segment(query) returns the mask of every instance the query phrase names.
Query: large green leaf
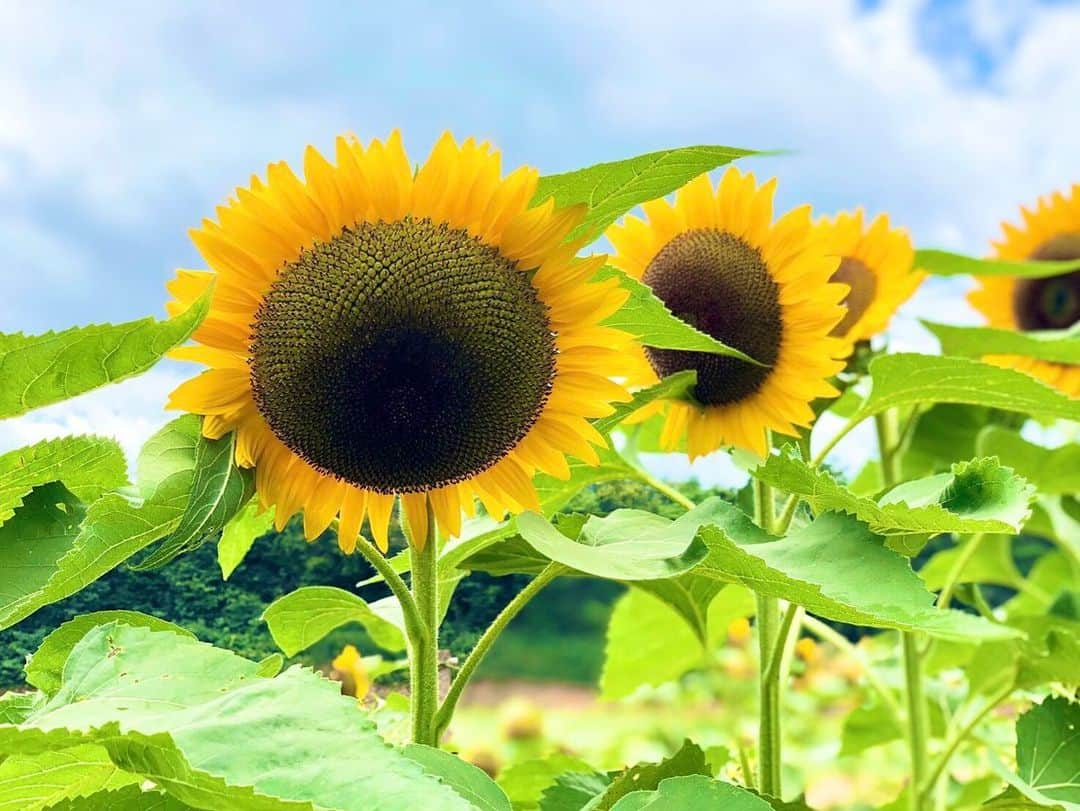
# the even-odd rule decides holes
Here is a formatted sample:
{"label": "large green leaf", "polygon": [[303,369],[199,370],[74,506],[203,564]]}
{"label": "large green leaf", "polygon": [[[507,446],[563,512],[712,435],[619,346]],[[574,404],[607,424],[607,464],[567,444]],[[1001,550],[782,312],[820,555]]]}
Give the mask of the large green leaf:
{"label": "large green leaf", "polygon": [[182,554],[195,550],[211,537],[222,531],[228,523],[246,504],[254,493],[254,470],[239,467],[235,462],[235,433],[215,440],[202,438],[197,445],[194,466],[194,475],[190,488],[190,495],[178,526],[153,552],[131,567],[136,570],[157,568],[166,564]]}
{"label": "large green leaf", "polygon": [[93,501],[107,491],[127,485],[126,462],[122,449],[114,440],[95,436],[72,436],[59,439],[43,441],[31,446],[14,450],[0,456],[0,525],[12,516],[24,497],[36,486],[59,480],[70,492],[83,501]]}
{"label": "large green leaf", "polygon": [[142,373],[158,362],[166,352],[187,340],[209,311],[212,289],[208,289],[189,309],[173,318],[163,321],[148,318],[117,325],[94,325],[38,335],[0,334],[0,378],[4,383],[0,390],[0,419],[19,415],[36,408],[73,397],[96,388]]}
{"label": "large green leaf", "polygon": [[699,330],[677,317],[652,291],[647,285],[610,266],[606,266],[593,278],[600,280],[618,277],[620,285],[629,293],[628,299],[618,311],[604,320],[604,324],[636,336],[642,345],[659,348],[701,352],[725,355],[758,365],[763,365],[741,351],[722,342]]}
{"label": "large green leaf", "polygon": [[877,501],[870,498],[857,496],[822,469],[812,467],[801,459],[798,449],[789,445],[769,457],[753,475],[781,490],[800,496],[817,512],[836,511],[853,515],[868,524],[873,532],[886,535],[929,533],[1019,532],[1030,515],[1030,505],[1035,493],[1034,488],[995,459],[980,459],[954,464],[951,472],[903,483],[890,491]]}
{"label": "large green leaf", "polygon": [[340,685],[297,666],[274,678],[260,677],[258,663],[174,634],[117,624],[94,627],[71,651],[61,689],[20,726],[0,726],[0,753],[31,754],[88,743],[100,743],[117,766],[152,781],[179,800],[204,809],[251,811],[282,809],[342,811],[390,811],[408,807],[465,811],[472,808],[454,789],[427,773],[418,763],[383,742],[354,699],[340,694]]}
{"label": "large green leaf", "polygon": [[1017,738],[1016,751],[1017,773],[1003,775],[1021,794],[1039,805],[1050,805],[1056,803],[1067,810],[1080,809],[1080,704],[1060,697],[1046,699],[1021,716],[1016,725]]}
{"label": "large green leaf", "polygon": [[703,560],[707,552],[703,544],[683,525],[643,511],[620,509],[603,518],[591,517],[585,522],[576,538],[569,538],[536,512],[518,515],[517,526],[522,538],[541,554],[576,571],[602,578],[630,581],[660,579],[685,573]]}
{"label": "large green leaf", "polygon": [[[375,607],[356,595],[339,588],[324,586],[306,586],[276,599],[265,611],[263,617],[276,644],[287,656],[292,656],[316,643],[337,628],[352,622],[362,624],[375,643],[386,650],[397,651],[405,649],[405,640],[398,624],[376,611]],[[393,605],[389,602],[382,605]]]}
{"label": "large green leaf", "polygon": [[729,811],[772,811],[772,806],[763,799],[742,788],[701,775],[673,777],[661,781],[657,789],[652,791],[635,791],[627,795],[612,807],[612,811],[685,811],[689,809],[701,809],[714,808]]}
{"label": "large green leaf", "polygon": [[857,518],[837,513],[823,513],[812,523],[779,540],[760,529],[738,508],[719,499],[708,499],[684,517],[700,524],[700,536],[709,548],[709,557],[694,571],[799,604],[812,613],[840,622],[910,631],[924,631],[938,638],[966,640],[1011,638],[1020,635],[1015,631],[961,612],[934,608],[934,598],[911,568],[909,561],[886,546],[883,539]]}
{"label": "large green leaf", "polygon": [[141,778],[118,768],[111,760],[106,749],[98,744],[80,744],[69,748],[28,755],[13,755],[0,762],[0,811],[39,811],[46,808],[52,808],[61,801],[83,797],[139,783]]}
{"label": "large green leaf", "polygon": [[998,426],[988,426],[977,435],[976,446],[980,455],[997,456],[1004,463],[1038,487],[1040,492],[1048,494],[1072,494],[1080,492],[1080,443],[1069,443],[1057,448],[1048,448],[1028,442],[1017,433]]}
{"label": "large green leaf", "polygon": [[[632,588],[616,601],[608,624],[603,671],[600,680],[601,695],[606,699],[618,699],[629,695],[643,685],[659,686],[705,664],[705,645],[714,646],[722,639],[731,620],[751,615],[754,610],[754,599],[751,592],[741,587],[727,586],[700,609],[706,614],[700,624],[705,626],[707,636],[703,639],[681,614],[669,603],[642,588]],[[638,586],[651,586],[671,581],[644,581]]]}
{"label": "large green leaf", "polygon": [[936,249],[920,249],[915,253],[915,265],[931,274],[947,276],[960,275],[1005,276],[1031,278],[1054,276],[1080,269],[1080,260],[1054,261],[1018,261],[995,259],[981,259]]}
{"label": "large green leaf", "polygon": [[139,498],[134,500],[116,493],[106,494],[85,509],[68,493],[66,498],[53,484],[34,491],[12,518],[0,528],[0,568],[7,574],[0,582],[0,629],[6,628],[42,607],[75,593],[138,552],[176,529],[187,506],[198,447],[201,441],[198,417],[186,416],[167,424],[145,444],[138,461],[137,485]]}
{"label": "large green leaf", "polygon": [[1064,364],[1080,364],[1080,329],[1045,331],[1022,331],[985,327],[959,326],[923,321],[924,326],[938,338],[943,354],[964,356],[977,358],[993,354],[1021,355]]}
{"label": "large green leaf", "polygon": [[722,146],[691,146],[644,154],[624,160],[602,163],[578,170],[541,177],[533,200],[534,205],[552,196],[560,207],[585,203],[588,212],[581,224],[572,232],[571,237],[596,237],[618,218],[638,205],[664,196],[676,190],[695,177],[724,165],[738,158],[756,154],[752,151]]}
{"label": "large green leaf", "polygon": [[590,770],[568,772],[558,775],[554,783],[545,789],[539,804],[539,811],[581,811],[596,797],[603,793],[611,781],[611,777],[605,773]]}
{"label": "large green leaf", "polygon": [[[1015,589],[1022,586],[1024,579],[1015,564],[1012,552],[1012,535],[993,534],[967,540],[965,543],[977,543],[977,548],[956,576],[956,583],[975,583],[1000,585]],[[938,552],[925,563],[918,573],[931,590],[940,590],[950,576],[959,556],[968,552],[961,544]]]}
{"label": "large green leaf", "polygon": [[1080,420],[1080,399],[1074,399],[1026,374],[1016,371],[961,357],[944,357],[902,353],[876,357],[869,366],[873,384],[870,394],[857,413],[856,418],[863,419],[892,408],[925,403],[964,403],[980,405],[1042,417]]}
{"label": "large green leaf", "polygon": [[658,763],[640,763],[625,770],[614,777],[605,791],[586,806],[587,811],[608,811],[631,792],[655,790],[664,779],[689,775],[711,776],[711,769],[704,752],[698,745],[686,739],[679,750],[669,757]]}
{"label": "large green leaf", "polygon": [[64,666],[72,649],[91,629],[100,625],[115,623],[148,628],[157,631],[167,631],[194,639],[193,634],[185,629],[168,621],[136,611],[122,610],[107,610],[79,615],[63,624],[48,635],[27,662],[25,669],[27,683],[50,695],[60,689]]}
{"label": "large green leaf", "polygon": [[470,803],[478,811],[511,811],[511,803],[503,790],[480,768],[449,753],[429,746],[410,744],[404,748],[404,754],[421,765],[425,771],[439,778]]}
{"label": "large green leaf", "polygon": [[225,524],[218,546],[218,562],[222,572],[223,579],[227,580],[247,555],[255,541],[272,529],[275,511],[273,507],[262,509],[256,500],[251,501],[230,520]]}
{"label": "large green leaf", "polygon": [[500,772],[497,781],[508,797],[517,811],[535,811],[544,792],[548,787],[554,784],[559,775],[570,772],[588,772],[590,768],[588,764],[576,757],[557,752],[546,758],[523,761],[510,766]]}
{"label": "large green leaf", "polygon": [[104,790],[82,797],[63,800],[56,804],[48,807],[50,811],[195,811],[194,807],[156,790],[144,790],[138,785],[129,785],[117,790]]}

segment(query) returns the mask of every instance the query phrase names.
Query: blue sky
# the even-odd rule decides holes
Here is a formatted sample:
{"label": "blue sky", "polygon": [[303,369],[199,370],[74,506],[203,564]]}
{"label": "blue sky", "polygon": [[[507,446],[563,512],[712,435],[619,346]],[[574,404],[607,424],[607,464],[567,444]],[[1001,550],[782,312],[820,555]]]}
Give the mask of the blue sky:
{"label": "blue sky", "polygon": [[[748,160],[747,167],[780,177],[779,206],[810,202],[822,212],[862,205],[907,226],[921,243],[979,252],[1020,203],[1079,179],[1080,4],[1013,0],[797,0],[756,3],[634,0],[455,4],[142,3],[72,4],[16,0],[0,6],[0,279],[0,331],[41,330],[162,313],[164,283],[176,267],[200,264],[185,232],[271,159],[298,160],[306,142],[327,148],[339,131],[367,138],[401,127],[413,157],[419,161],[442,129],[490,138],[503,149],[506,166],[527,162],[554,172],[674,145],[701,143],[798,150],[790,157]],[[144,378],[0,426],[0,450],[65,430],[95,429],[116,435],[131,449],[162,419],[162,396],[187,371],[170,364]],[[899,319],[894,338],[902,346],[929,346],[914,320],[919,315],[968,319],[960,284],[939,282],[925,289]]]}

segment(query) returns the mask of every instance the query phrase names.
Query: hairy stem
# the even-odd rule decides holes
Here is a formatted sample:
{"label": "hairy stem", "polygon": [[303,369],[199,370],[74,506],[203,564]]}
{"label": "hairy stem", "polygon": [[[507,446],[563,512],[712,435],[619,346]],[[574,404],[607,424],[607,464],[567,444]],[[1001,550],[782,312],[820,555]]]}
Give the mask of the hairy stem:
{"label": "hairy stem", "polygon": [[420,618],[417,605],[408,587],[381,551],[361,534],[357,538],[356,549],[373,567],[386,583],[402,608],[407,636],[411,645],[417,643],[426,636],[427,630]]}
{"label": "hairy stem", "polygon": [[563,565],[551,562],[508,603],[484,632],[468,656],[455,677],[443,702],[435,716],[434,727],[436,740],[441,736],[451,722],[457,703],[474,672],[505,628],[518,614],[546,585],[567,570]]}
{"label": "hairy stem", "polygon": [[428,504],[429,515],[425,541],[421,550],[412,538],[411,546],[412,568],[412,596],[427,635],[411,646],[410,659],[412,742],[433,746],[438,745],[434,722],[439,699],[438,660],[438,627],[439,623],[437,562],[438,554],[434,515]]}
{"label": "hairy stem", "polygon": [[693,509],[697,506],[693,501],[675,488],[650,474],[640,467],[636,467],[635,470],[640,481],[652,488],[683,507],[688,511]]}
{"label": "hairy stem", "polygon": [[[778,598],[756,594],[757,624],[759,647],[759,736],[758,787],[762,793],[780,798],[782,790],[781,768],[782,764],[780,701],[780,673],[778,647],[781,655],[786,642],[786,633],[782,636]],[[771,486],[755,478],[753,484],[756,522],[766,532],[773,532],[774,516],[773,493]],[[792,617],[788,622],[789,631]]]}
{"label": "hairy stem", "polygon": [[[913,633],[902,633],[902,655],[905,678],[906,718],[907,722],[905,727],[910,759],[912,789],[909,793],[909,808],[913,811],[922,811],[926,808],[923,795],[919,788],[923,784],[927,768],[927,752],[929,736],[929,714],[923,681],[922,653],[918,636]],[[899,478],[899,461],[897,453],[901,441],[898,428],[897,415],[894,410],[887,410],[874,417],[878,441],[883,484],[888,488],[895,486]]]}
{"label": "hairy stem", "polygon": [[958,584],[965,568],[976,552],[983,537],[982,532],[970,536],[960,547],[956,560],[948,572],[939,595],[937,603],[939,608],[947,608]]}

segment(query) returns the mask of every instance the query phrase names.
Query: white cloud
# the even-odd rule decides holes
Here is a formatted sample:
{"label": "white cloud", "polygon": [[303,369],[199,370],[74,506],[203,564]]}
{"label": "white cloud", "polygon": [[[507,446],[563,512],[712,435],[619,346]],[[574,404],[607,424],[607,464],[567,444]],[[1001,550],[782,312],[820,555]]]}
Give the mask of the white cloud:
{"label": "white cloud", "polygon": [[76,398],[39,409],[21,417],[0,421],[0,453],[52,438],[74,434],[90,434],[111,437],[119,441],[132,465],[144,441],[169,420],[178,415],[163,410],[169,392],[192,373],[165,363],[139,377],[87,393]]}
{"label": "white cloud", "polygon": [[994,70],[986,87],[954,83],[947,68],[919,46],[920,1],[886,0],[875,11],[860,11],[854,0],[807,3],[796,0],[749,4],[701,3],[694,0],[604,0],[592,3],[554,1],[550,6],[589,48],[588,63],[581,73],[599,118],[628,137],[717,142],[798,149],[794,156],[746,163],[781,176],[781,200],[791,204],[807,199],[826,209],[863,204],[892,212],[895,221],[908,224],[919,239],[982,252],[1003,218],[1014,216],[1019,204],[1073,181],[1080,173],[1074,134],[1080,124],[1080,50],[1075,47],[1080,8],[1040,7],[1019,24],[1005,3],[979,3],[970,10],[990,38],[993,27],[1016,32],[1016,47]]}
{"label": "white cloud", "polygon": [[[334,105],[315,93],[300,93],[277,79],[288,62],[280,51],[295,37],[300,48],[305,31],[303,15],[261,14],[225,3],[197,8],[174,2],[111,4],[106,7],[44,1],[0,4],[0,175],[24,172],[30,189],[60,189],[100,221],[129,224],[144,220],[179,187],[200,189],[218,199],[231,189],[216,188],[221,166],[238,167],[237,181],[269,159],[298,153],[310,138],[333,132]],[[272,43],[267,27],[280,25],[281,41]]]}

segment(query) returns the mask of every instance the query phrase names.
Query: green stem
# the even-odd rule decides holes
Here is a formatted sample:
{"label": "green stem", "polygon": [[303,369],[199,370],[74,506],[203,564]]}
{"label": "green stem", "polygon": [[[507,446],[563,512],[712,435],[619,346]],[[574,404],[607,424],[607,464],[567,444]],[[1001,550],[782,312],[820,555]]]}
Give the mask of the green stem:
{"label": "green stem", "polygon": [[[781,650],[786,641],[781,632],[778,598],[756,594],[757,612],[756,618],[759,646],[759,737],[758,787],[762,793],[779,798],[782,791],[781,768],[782,764],[779,661],[774,665],[774,656],[779,645]],[[767,532],[772,533],[774,521],[773,492],[771,486],[760,480],[754,478],[753,486],[756,523]]]}
{"label": "green stem", "polygon": [[925,784],[927,767],[927,749],[929,734],[929,719],[927,703],[923,688],[922,658],[919,651],[916,635],[904,632],[902,639],[907,705],[907,734],[911,759],[911,770],[912,774],[909,807],[914,811],[922,811],[925,807],[922,792],[918,789]]}
{"label": "green stem", "polygon": [[856,414],[830,439],[822,450],[815,456],[811,462],[812,467],[817,467],[839,443],[843,439],[866,418],[858,414]]}
{"label": "green stem", "polygon": [[[919,789],[923,782],[927,767],[927,751],[929,736],[929,711],[924,691],[922,657],[918,636],[913,633],[901,633],[902,653],[905,677],[905,691],[907,718],[906,729],[912,776],[909,794],[909,808],[913,811],[924,811],[923,794]],[[897,450],[901,444],[896,412],[890,409],[878,414],[874,418],[879,448],[883,484],[890,489],[898,483],[899,475]]]}
{"label": "green stem", "polygon": [[645,484],[661,493],[674,502],[684,507],[688,511],[694,509],[697,505],[690,499],[678,490],[659,479],[653,476],[643,469],[639,467],[635,467],[635,471],[639,479]]}
{"label": "green stem", "polygon": [[867,682],[879,695],[899,729],[903,729],[905,725],[903,712],[892,690],[881,681],[861,650],[829,625],[813,616],[807,615],[802,618],[802,626],[822,640],[830,643],[843,650],[860,664]]}
{"label": "green stem", "polygon": [[924,797],[933,792],[935,786],[958,748],[988,713],[1011,695],[1014,686],[1011,681],[1004,688],[990,697],[985,705],[966,723],[954,726],[947,735],[945,745],[932,768],[921,782],[913,782],[913,794],[918,794]]}
{"label": "green stem", "polygon": [[403,579],[393,568],[389,561],[377,547],[360,534],[357,539],[356,549],[373,567],[386,583],[402,608],[406,632],[411,644],[422,644],[421,639],[426,636],[427,631],[420,617],[417,605]]}
{"label": "green stem", "polygon": [[427,636],[411,647],[410,664],[412,736],[413,743],[437,746],[434,721],[439,699],[438,659],[438,628],[439,624],[437,563],[438,557],[434,515],[428,504],[429,515],[426,538],[421,549],[413,538],[411,543],[412,581],[412,595]]}
{"label": "green stem", "polygon": [[455,677],[442,704],[437,711],[434,721],[435,739],[440,738],[452,719],[457,703],[474,672],[505,628],[532,599],[549,583],[568,570],[562,565],[552,561],[508,603],[484,632],[468,656]]}
{"label": "green stem", "polygon": [[940,609],[948,607],[965,568],[976,552],[983,537],[982,533],[972,534],[961,546],[956,559],[947,574],[938,598],[937,605]]}

